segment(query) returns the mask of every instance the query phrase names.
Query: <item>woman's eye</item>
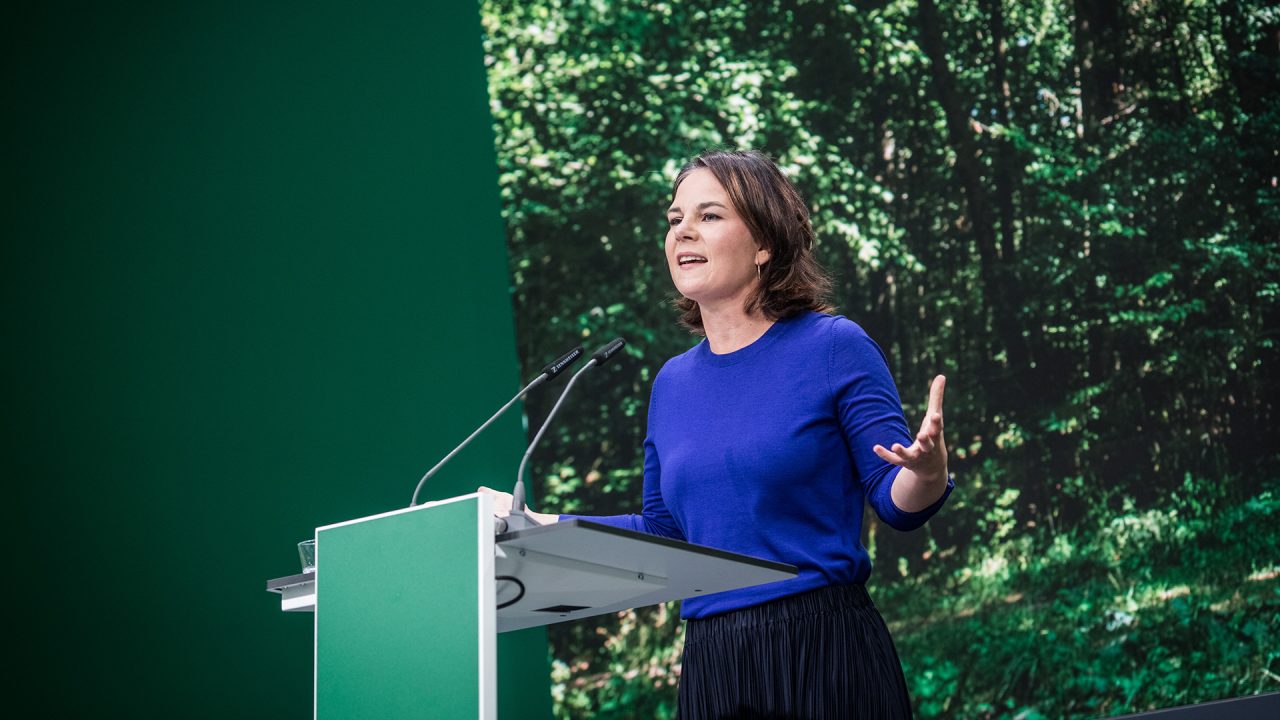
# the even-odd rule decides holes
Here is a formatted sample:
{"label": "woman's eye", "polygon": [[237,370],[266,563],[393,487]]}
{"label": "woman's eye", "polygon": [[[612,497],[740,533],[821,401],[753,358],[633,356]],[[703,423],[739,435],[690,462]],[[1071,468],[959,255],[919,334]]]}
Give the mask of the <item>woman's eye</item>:
{"label": "woman's eye", "polygon": [[713,213],[708,213],[703,215],[702,220],[705,221],[721,219],[719,218],[721,217]]}
{"label": "woman's eye", "polygon": [[669,217],[668,220],[670,227],[674,227],[679,225],[682,219],[678,217]]}

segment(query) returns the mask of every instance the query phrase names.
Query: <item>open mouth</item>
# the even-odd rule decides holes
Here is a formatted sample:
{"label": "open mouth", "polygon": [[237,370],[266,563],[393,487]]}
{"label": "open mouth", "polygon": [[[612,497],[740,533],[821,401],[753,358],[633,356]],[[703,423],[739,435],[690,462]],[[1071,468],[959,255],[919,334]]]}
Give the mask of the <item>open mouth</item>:
{"label": "open mouth", "polygon": [[677,256],[678,266],[685,267],[708,262],[706,257],[690,253],[682,253]]}

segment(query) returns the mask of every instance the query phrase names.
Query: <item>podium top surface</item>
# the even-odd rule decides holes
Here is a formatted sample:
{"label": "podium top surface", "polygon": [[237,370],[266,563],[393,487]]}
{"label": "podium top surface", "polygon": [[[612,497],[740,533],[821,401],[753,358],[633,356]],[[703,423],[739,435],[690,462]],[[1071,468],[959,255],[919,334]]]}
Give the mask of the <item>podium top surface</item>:
{"label": "podium top surface", "polygon": [[[656,535],[629,530],[577,518],[497,535],[495,542],[500,546],[512,545],[518,547],[531,543],[539,546],[558,547],[569,541],[578,539],[579,533],[569,534],[567,528],[576,528],[624,540],[638,541],[650,546],[666,548],[677,551],[688,552],[707,557],[720,559],[785,573],[795,574],[798,570],[795,566]],[[574,548],[575,552],[592,552],[591,548]]]}
{"label": "podium top surface", "polygon": [[613,527],[577,518],[562,522],[498,535],[495,573],[497,577],[498,627],[500,632],[576,619],[794,578],[798,572],[794,566],[667,538]]}

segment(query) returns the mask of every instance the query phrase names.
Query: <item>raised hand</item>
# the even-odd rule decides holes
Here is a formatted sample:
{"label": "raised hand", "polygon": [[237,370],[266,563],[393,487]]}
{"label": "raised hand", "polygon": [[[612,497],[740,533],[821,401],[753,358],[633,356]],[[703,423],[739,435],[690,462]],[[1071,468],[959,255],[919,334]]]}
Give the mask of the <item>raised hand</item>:
{"label": "raised hand", "polygon": [[939,374],[934,379],[931,386],[927,411],[914,443],[907,448],[896,442],[889,450],[878,444],[872,450],[885,461],[912,471],[924,483],[944,482],[947,476],[947,454],[943,431],[943,400],[946,378]]}

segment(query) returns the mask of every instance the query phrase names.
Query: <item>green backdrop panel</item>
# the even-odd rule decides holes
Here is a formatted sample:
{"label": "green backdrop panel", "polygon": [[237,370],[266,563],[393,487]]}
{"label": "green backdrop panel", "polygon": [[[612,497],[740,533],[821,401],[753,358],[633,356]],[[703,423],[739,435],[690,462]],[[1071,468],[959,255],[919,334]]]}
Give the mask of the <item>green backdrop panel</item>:
{"label": "green backdrop panel", "polygon": [[[467,3],[287,1],[264,3],[5,3],[6,82],[3,275],[4,479],[12,494],[3,507],[13,570],[6,583],[15,618],[16,686],[52,716],[308,717],[311,713],[312,617],[281,613],[263,580],[297,571],[296,543],[318,526],[406,506],[418,476],[519,387],[477,6]],[[434,500],[512,481],[524,443],[519,415],[512,412],[431,482],[423,496]],[[539,669],[504,683],[536,717],[548,715],[546,641],[528,633],[501,646]]]}

